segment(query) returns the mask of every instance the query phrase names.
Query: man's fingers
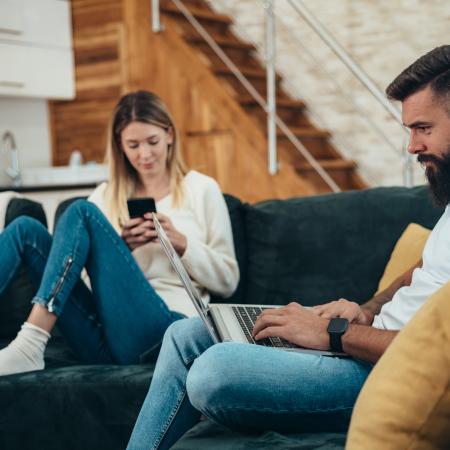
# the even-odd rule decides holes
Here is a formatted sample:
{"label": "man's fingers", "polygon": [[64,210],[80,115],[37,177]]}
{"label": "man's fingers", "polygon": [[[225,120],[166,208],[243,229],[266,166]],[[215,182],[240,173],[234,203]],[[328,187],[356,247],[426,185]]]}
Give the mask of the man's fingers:
{"label": "man's fingers", "polygon": [[257,333],[254,337],[255,340],[258,340],[263,339],[269,337],[278,337],[285,338],[284,336],[285,328],[281,326],[271,326],[264,329]]}
{"label": "man's fingers", "polygon": [[253,335],[254,337],[257,333],[266,328],[275,325],[281,325],[285,323],[285,319],[283,316],[277,315],[267,315],[265,316],[260,316],[257,320],[254,325],[253,331]]}
{"label": "man's fingers", "polygon": [[258,317],[271,316],[284,315],[285,313],[285,308],[287,307],[281,307],[279,308],[272,308],[264,309]]}
{"label": "man's fingers", "polygon": [[319,305],[311,307],[308,309],[315,314],[319,316],[323,316],[322,315],[326,310],[327,309],[326,305]]}

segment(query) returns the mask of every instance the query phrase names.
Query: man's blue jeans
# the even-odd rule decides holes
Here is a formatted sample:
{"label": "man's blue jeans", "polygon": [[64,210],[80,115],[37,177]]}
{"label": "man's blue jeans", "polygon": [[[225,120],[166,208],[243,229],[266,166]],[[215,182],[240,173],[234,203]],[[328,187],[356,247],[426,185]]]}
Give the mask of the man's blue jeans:
{"label": "man's blue jeans", "polygon": [[[61,217],[54,234],[53,239],[46,229],[36,220],[26,217],[17,217],[0,235],[0,293],[7,287],[22,262],[26,265],[35,283],[39,288],[32,302],[44,305],[58,316],[58,325],[66,340],[84,361],[92,363],[108,363],[131,364],[156,357],[165,331],[171,323],[183,317],[180,313],[170,311],[149,283],[126,245],[99,209],[93,203],[79,199],[71,205]],[[87,269],[93,292],[80,280],[82,268]]]}
{"label": "man's blue jeans", "polygon": [[127,450],[168,449],[189,429],[199,421],[201,412],[215,421],[233,428],[243,430],[269,430],[305,432],[347,430],[353,406],[372,365],[352,359],[324,357],[290,352],[249,344],[225,343],[214,345],[199,317],[176,322],[169,327],[165,335],[151,385],[135,426]]}

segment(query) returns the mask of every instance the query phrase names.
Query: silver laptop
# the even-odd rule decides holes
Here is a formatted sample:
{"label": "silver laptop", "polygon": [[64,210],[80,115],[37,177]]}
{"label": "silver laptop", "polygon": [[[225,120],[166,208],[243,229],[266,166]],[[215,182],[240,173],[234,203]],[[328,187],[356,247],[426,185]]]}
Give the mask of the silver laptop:
{"label": "silver laptop", "polygon": [[222,304],[216,303],[205,305],[198,291],[192,282],[180,258],[176,252],[155,214],[152,215],[158,237],[165,252],[202,320],[215,343],[231,341],[236,342],[248,343],[277,348],[282,350],[328,356],[350,356],[344,353],[340,353],[302,348],[278,337],[273,337],[255,341],[252,336],[252,329],[257,318],[264,309],[279,308],[279,305]]}

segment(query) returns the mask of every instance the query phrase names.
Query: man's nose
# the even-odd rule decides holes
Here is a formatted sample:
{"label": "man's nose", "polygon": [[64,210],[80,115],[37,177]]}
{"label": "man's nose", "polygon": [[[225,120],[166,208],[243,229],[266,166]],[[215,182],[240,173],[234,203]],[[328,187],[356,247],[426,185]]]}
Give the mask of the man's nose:
{"label": "man's nose", "polygon": [[407,149],[409,153],[414,154],[418,154],[423,152],[426,151],[426,146],[420,140],[415,132],[415,130],[411,130],[410,135],[409,141]]}

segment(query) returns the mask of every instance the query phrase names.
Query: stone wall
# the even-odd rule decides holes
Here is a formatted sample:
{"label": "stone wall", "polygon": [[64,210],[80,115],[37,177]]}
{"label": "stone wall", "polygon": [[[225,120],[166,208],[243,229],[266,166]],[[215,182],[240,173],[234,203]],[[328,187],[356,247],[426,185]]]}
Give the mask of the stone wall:
{"label": "stone wall", "polygon": [[[331,129],[335,143],[342,153],[358,162],[363,177],[372,185],[385,185],[402,184],[402,148],[407,140],[407,134],[367,92],[349,71],[315,34],[295,11],[287,0],[275,0],[277,43],[277,70],[283,76],[286,90],[294,97],[306,100],[312,118],[318,126]],[[450,26],[450,0],[302,0],[306,6],[382,90],[397,74],[418,57],[436,46],[448,43],[448,34]],[[256,43],[261,60],[264,59],[264,2],[260,0],[210,0],[210,4],[215,10],[229,14],[235,21],[235,30],[243,39]],[[423,171],[414,163],[415,169],[414,184],[424,183]],[[383,137],[368,124],[369,120],[388,137]]]}

